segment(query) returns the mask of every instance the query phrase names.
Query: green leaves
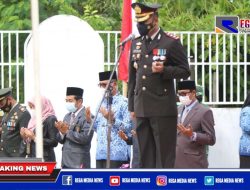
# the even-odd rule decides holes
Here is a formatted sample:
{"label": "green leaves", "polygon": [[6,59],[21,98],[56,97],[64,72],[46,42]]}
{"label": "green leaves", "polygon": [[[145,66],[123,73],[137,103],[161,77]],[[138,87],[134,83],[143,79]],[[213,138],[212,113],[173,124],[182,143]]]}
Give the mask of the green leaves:
{"label": "green leaves", "polygon": [[[31,25],[30,18],[29,20],[30,14],[30,2],[28,1],[19,1],[15,2],[11,1],[1,1],[0,4],[0,29],[3,30],[15,30],[19,29],[21,30],[30,29]],[[28,20],[29,22],[26,21]]]}

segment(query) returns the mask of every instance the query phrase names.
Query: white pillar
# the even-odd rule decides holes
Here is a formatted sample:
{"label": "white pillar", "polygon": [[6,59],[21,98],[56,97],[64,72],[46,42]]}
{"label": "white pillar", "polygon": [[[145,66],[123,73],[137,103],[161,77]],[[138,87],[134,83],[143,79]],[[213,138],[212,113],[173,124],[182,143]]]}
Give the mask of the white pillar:
{"label": "white pillar", "polygon": [[33,52],[34,56],[33,56],[34,76],[34,80],[35,100],[36,120],[36,157],[38,158],[42,158],[43,160],[43,132],[42,128],[41,111],[41,105],[40,86],[40,73],[39,54],[39,34],[38,30],[39,20],[39,9],[38,0],[31,0],[31,12],[32,26],[33,46]]}

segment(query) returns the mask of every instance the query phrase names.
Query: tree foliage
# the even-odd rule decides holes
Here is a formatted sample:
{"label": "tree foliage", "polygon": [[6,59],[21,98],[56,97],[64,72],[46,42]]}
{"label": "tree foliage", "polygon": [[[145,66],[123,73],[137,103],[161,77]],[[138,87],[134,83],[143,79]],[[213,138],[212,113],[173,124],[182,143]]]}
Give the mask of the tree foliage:
{"label": "tree foliage", "polygon": [[[117,0],[115,1],[108,0],[104,1],[84,0],[40,0],[39,3],[39,10],[40,22],[52,16],[60,14],[66,14],[73,15],[88,21],[90,25],[97,30],[110,30],[119,29],[116,27],[120,25],[120,12],[121,2]],[[25,1],[15,0],[2,0],[0,3],[0,30],[27,30],[31,29],[31,19],[30,12],[31,8],[30,1],[26,0]]]}
{"label": "tree foliage", "polygon": [[[160,17],[160,23],[164,30],[173,31],[214,31],[214,17],[217,15],[235,15],[241,18],[245,18],[249,17],[250,4],[250,0],[199,0],[195,1],[191,0],[147,0],[146,3],[158,3],[162,5],[162,7],[159,11]],[[39,2],[40,20],[41,22],[47,18],[59,14],[69,14],[77,16],[89,22],[92,27],[97,30],[120,30],[121,24],[122,4],[123,0],[40,0]],[[0,29],[5,30],[22,30],[31,29],[30,10],[30,1],[28,0],[23,1],[17,0],[0,0]],[[146,2],[144,1],[138,1],[139,2]]]}

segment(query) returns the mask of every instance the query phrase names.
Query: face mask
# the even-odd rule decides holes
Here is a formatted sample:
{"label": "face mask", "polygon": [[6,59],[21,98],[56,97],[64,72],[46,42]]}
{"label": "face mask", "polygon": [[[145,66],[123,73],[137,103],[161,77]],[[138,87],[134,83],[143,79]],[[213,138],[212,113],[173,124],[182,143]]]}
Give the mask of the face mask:
{"label": "face mask", "polygon": [[70,112],[75,112],[77,109],[74,102],[66,102],[66,109]]}
{"label": "face mask", "polygon": [[152,28],[153,28],[153,24],[152,23],[150,24],[146,24],[142,22],[141,24],[140,21],[137,25],[138,30],[141,36],[143,36],[147,35]]}
{"label": "face mask", "polygon": [[186,106],[191,104],[192,100],[188,97],[190,96],[179,96],[179,99],[182,104]]}
{"label": "face mask", "polygon": [[6,99],[6,102],[4,106],[2,107],[1,108],[2,111],[7,113],[11,110],[12,106],[13,105],[9,104],[8,99]]}

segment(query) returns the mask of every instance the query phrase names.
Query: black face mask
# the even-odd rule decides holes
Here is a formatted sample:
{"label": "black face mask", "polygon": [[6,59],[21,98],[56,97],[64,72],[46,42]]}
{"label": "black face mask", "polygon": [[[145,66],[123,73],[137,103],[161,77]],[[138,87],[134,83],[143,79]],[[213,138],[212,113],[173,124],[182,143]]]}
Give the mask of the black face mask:
{"label": "black face mask", "polygon": [[147,35],[152,28],[153,28],[153,24],[152,23],[148,24],[146,24],[143,22],[139,22],[138,24],[137,22],[137,27],[139,32],[141,36],[143,36]]}
{"label": "black face mask", "polygon": [[2,107],[1,106],[1,110],[7,113],[11,110],[12,106],[11,103],[10,105],[8,100],[7,98],[5,105]]}

